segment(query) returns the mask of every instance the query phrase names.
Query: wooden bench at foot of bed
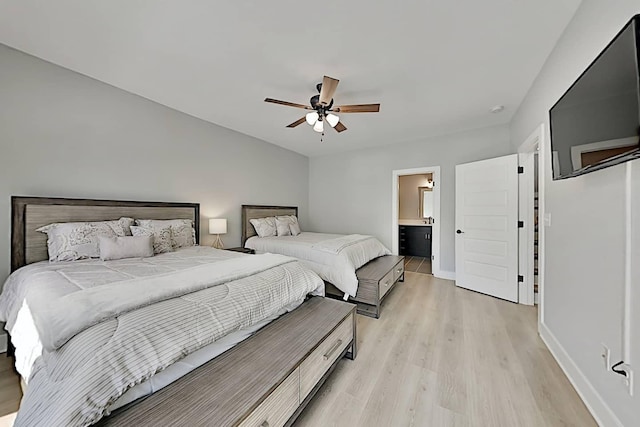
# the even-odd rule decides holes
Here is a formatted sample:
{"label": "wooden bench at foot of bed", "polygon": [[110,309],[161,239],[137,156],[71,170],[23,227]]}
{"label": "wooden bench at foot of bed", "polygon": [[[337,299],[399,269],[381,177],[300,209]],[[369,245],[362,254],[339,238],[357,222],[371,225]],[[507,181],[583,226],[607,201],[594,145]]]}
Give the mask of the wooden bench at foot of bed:
{"label": "wooden bench at foot of bed", "polygon": [[[399,281],[404,281],[404,256],[386,255],[373,260],[356,270],[356,274],[358,279],[358,289],[355,297],[348,300],[357,303],[357,313],[372,317],[379,318],[382,301],[387,294],[395,285]],[[330,283],[325,282],[325,291],[328,296],[336,298],[342,298],[345,294]]]}
{"label": "wooden bench at foot of bed", "polygon": [[352,359],[356,357],[356,338],[355,305],[320,297],[312,297],[298,308],[274,321],[243,342],[159,391],[128,408],[118,411],[99,422],[99,426],[202,426],[279,427],[291,425],[313,397],[344,355]]}

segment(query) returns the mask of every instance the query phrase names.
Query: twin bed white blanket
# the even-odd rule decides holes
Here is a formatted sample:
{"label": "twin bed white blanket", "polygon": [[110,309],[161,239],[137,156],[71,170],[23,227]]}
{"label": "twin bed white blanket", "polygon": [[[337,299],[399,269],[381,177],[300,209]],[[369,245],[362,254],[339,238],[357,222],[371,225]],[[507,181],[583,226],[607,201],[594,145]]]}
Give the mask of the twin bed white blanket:
{"label": "twin bed white blanket", "polygon": [[300,303],[306,295],[322,288],[322,280],[298,262],[282,256],[243,256],[213,249],[195,247],[146,259],[103,262],[95,261],[51,264],[40,263],[25,267],[10,277],[0,298],[0,319],[5,320],[13,337],[27,339],[28,332],[41,338],[44,348],[31,359],[28,387],[14,425],[82,426],[94,423],[109,411],[110,406],[126,391],[180,360],[236,331],[247,329],[282,312],[283,308]]}
{"label": "twin bed white blanket", "polygon": [[356,270],[371,260],[391,253],[385,246],[372,236],[358,235],[344,235],[304,232],[296,236],[266,237],[251,237],[245,243],[245,247],[253,249],[260,253],[274,253],[294,257],[299,259],[318,274],[326,281],[331,283],[339,289],[352,297],[356,295],[358,284]]}

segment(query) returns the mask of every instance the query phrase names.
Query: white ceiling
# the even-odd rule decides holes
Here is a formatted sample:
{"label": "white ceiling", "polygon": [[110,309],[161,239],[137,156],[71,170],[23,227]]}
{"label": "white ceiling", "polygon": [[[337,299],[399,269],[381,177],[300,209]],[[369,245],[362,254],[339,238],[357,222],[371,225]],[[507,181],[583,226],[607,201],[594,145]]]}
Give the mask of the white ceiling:
{"label": "white ceiling", "polygon": [[[425,137],[504,123],[508,123],[581,0],[435,0],[407,1],[375,0],[323,1],[281,0],[259,1],[225,0],[156,1],[152,0],[53,0],[0,1],[0,42],[33,55],[200,118],[310,156],[420,139]],[[315,85],[325,74],[341,80],[335,98],[337,104],[381,102],[380,114],[343,114],[341,118],[349,130],[338,135],[330,129],[321,145],[318,135],[306,123],[292,130],[284,127],[305,114],[303,110],[263,103],[265,96],[305,104],[315,92]],[[506,108],[502,114],[489,114],[490,107],[502,103]]]}

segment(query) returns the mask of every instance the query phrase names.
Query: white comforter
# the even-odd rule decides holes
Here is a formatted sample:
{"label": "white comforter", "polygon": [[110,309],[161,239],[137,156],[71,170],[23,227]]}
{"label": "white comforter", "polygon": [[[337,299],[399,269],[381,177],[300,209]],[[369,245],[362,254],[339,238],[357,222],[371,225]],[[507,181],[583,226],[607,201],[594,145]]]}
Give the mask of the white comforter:
{"label": "white comforter", "polygon": [[[151,258],[105,262],[89,261],[50,264],[45,262],[23,268],[9,278],[0,297],[0,320],[5,320],[19,353],[22,340],[40,339],[43,344],[38,355],[30,346],[31,355],[19,357],[31,362],[28,388],[23,400],[15,425],[88,425],[100,419],[123,393],[188,355],[194,353],[236,331],[246,329],[280,313],[284,307],[299,304],[306,296],[322,287],[322,279],[293,259],[273,256],[247,256],[209,248],[195,247]],[[160,286],[153,290],[154,279]],[[96,310],[86,308],[93,303]]]}
{"label": "white comforter", "polygon": [[244,246],[253,249],[258,253],[275,253],[298,258],[326,281],[331,283],[339,289],[349,295],[355,297],[358,285],[356,270],[373,259],[391,253],[385,246],[372,236],[355,235],[344,235],[304,232],[296,236],[267,237],[261,238],[256,236],[248,239]]}

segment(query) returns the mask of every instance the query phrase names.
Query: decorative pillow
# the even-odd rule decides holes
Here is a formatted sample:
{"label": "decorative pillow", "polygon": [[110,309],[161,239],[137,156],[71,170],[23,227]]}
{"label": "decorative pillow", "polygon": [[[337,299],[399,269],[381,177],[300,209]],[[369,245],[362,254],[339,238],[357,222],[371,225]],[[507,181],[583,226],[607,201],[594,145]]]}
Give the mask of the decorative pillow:
{"label": "decorative pillow", "polygon": [[297,221],[294,223],[289,224],[292,236],[296,236],[300,234],[301,232],[301,230],[298,222]]}
{"label": "decorative pillow", "polygon": [[98,236],[100,256],[102,261],[130,258],[141,258],[152,257],[154,254],[153,241],[153,237],[149,236],[136,236],[112,237]]}
{"label": "decorative pillow", "polygon": [[140,226],[131,226],[131,229],[133,236],[145,236],[153,238],[153,250],[154,254],[159,254],[173,251],[173,248],[171,236],[171,226],[166,226],[162,228],[148,228]]}
{"label": "decorative pillow", "polygon": [[48,247],[49,259],[51,262],[60,261],[71,261],[90,258],[99,258],[98,236],[115,237],[123,237],[131,234],[129,228],[135,221],[131,218],[124,218],[114,221],[88,222],[54,223],[39,228],[35,231],[46,233],[48,237],[47,243]]}
{"label": "decorative pillow", "polygon": [[171,238],[173,249],[178,249],[178,248],[194,246],[196,241],[195,234],[195,230],[193,226],[193,221],[188,219],[174,219],[172,220],[136,220],[136,224],[145,228],[156,229],[163,228],[169,226],[171,229]]}
{"label": "decorative pillow", "polygon": [[[282,222],[287,222],[289,226],[290,234],[297,237],[301,232],[298,221],[298,218],[294,215],[286,215],[284,216],[277,216],[276,219]],[[283,233],[287,233],[284,229],[284,225],[283,224]],[[279,231],[277,235],[281,235]],[[281,234],[284,235],[289,235],[287,234]]]}
{"label": "decorative pillow", "polygon": [[277,233],[275,217],[265,217],[267,218],[251,219],[250,221],[259,237],[272,237],[277,235]]}
{"label": "decorative pillow", "polygon": [[276,217],[275,222],[276,220],[277,235],[278,237],[283,236],[287,236],[291,235],[290,226],[290,219],[287,217],[282,217],[278,216],[280,217]]}

